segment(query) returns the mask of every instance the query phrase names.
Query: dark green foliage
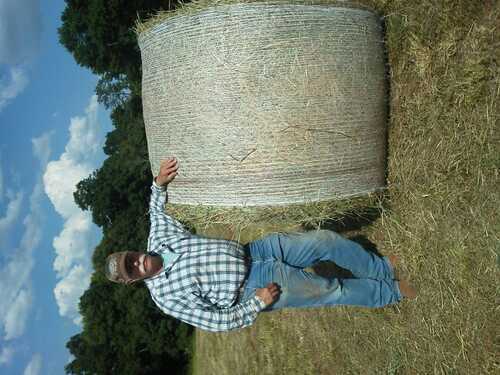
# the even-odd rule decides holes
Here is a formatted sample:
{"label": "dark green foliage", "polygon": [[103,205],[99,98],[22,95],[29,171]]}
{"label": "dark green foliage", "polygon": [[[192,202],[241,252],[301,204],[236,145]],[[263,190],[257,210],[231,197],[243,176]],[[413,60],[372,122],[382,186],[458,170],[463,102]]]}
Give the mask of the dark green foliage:
{"label": "dark green foliage", "polygon": [[98,98],[98,102],[103,104],[108,109],[117,107],[124,104],[127,99],[130,96],[131,92],[128,81],[125,75],[120,75],[116,77],[109,73],[105,73],[100,78],[96,86],[95,92]]}
{"label": "dark green foliage", "polygon": [[109,156],[104,162],[101,168],[88,177],[77,184],[77,190],[74,195],[75,201],[82,210],[91,210],[94,222],[105,230],[120,216],[142,215],[146,212],[149,199],[152,176],[150,170],[147,154],[146,140],[140,104],[140,98],[133,96],[123,105],[113,111],[112,118],[115,129],[108,134],[105,145],[104,150]]}
{"label": "dark green foliage", "polygon": [[101,76],[96,89],[100,104],[101,102],[108,108],[113,108],[122,103],[129,93],[140,95],[141,67],[141,58],[136,36],[133,28],[137,19],[144,19],[159,10],[169,10],[174,9],[178,2],[177,0],[66,0],[66,7],[61,17],[62,25],[58,30],[60,43],[72,54],[78,64]]}
{"label": "dark green foliage", "polygon": [[72,53],[77,63],[92,70],[95,74],[106,74],[116,78],[121,74],[126,74],[131,81],[140,81],[140,74],[141,60],[135,34],[132,28],[138,18],[145,18],[154,11],[162,9],[167,10],[177,2],[165,0],[66,0],[67,5],[62,15],[62,25],[59,29],[60,42]]}
{"label": "dark green foliage", "polygon": [[104,151],[108,157],[100,168],[78,183],[74,198],[80,209],[91,211],[94,223],[103,229],[103,238],[91,257],[94,270],[89,288],[81,298],[79,307],[83,318],[83,331],[70,339],[66,346],[75,358],[64,368],[67,374],[175,374],[184,372],[190,355],[192,331],[191,327],[165,315],[156,307],[143,283],[131,286],[112,284],[105,278],[103,270],[105,259],[112,252],[127,250],[145,250],[149,231],[148,208],[152,178],[148,156],[140,93],[140,56],[133,28],[137,16],[144,17],[155,10],[172,8],[175,3],[170,1],[66,0],[67,6],[62,16],[63,23],[59,30],[60,41],[72,54],[80,65],[87,67],[101,76],[96,88],[99,101],[112,111],[111,116],[114,129],[107,134]]}
{"label": "dark green foliage", "polygon": [[188,358],[191,329],[178,321],[165,317],[154,305],[146,289],[138,285],[129,287],[111,284],[105,280],[97,281],[93,280],[90,287],[81,298],[80,309],[84,319],[84,331],[80,334],[73,336],[66,345],[76,359],[66,366],[66,372],[78,374],[90,373],[94,374],[146,374],[163,373],[168,370],[170,374],[181,373]]}

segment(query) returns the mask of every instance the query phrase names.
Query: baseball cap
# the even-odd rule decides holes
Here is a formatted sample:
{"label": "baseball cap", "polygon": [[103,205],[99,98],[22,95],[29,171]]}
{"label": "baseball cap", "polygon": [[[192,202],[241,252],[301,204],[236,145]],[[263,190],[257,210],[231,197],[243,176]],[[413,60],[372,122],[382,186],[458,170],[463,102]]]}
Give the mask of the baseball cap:
{"label": "baseball cap", "polygon": [[126,259],[128,251],[118,252],[112,254],[107,257],[105,265],[105,274],[108,279],[113,282],[120,283],[128,283],[131,279],[126,268]]}

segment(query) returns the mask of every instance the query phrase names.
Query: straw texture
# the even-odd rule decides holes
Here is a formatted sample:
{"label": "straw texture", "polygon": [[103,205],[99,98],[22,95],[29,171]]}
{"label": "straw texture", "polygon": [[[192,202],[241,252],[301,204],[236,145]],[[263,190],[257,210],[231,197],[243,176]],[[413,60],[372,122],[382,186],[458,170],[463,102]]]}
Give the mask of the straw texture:
{"label": "straw texture", "polygon": [[152,172],[157,173],[161,159],[175,155],[181,163],[180,175],[169,188],[169,200],[173,203],[231,206],[277,205],[336,199],[374,191],[384,187],[386,144],[386,85],[384,47],[380,23],[376,15],[366,10],[338,6],[276,5],[254,3],[218,6],[187,15],[172,16],[139,35],[143,70],[143,108]]}

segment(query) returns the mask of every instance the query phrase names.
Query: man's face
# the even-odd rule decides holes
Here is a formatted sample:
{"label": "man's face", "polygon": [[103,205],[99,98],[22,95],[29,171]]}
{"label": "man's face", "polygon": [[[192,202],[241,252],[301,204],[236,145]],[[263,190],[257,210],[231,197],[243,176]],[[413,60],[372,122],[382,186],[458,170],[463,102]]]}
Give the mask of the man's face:
{"label": "man's face", "polygon": [[128,252],[125,261],[125,268],[131,280],[130,282],[143,279],[153,275],[154,273],[152,267],[151,256],[140,252]]}

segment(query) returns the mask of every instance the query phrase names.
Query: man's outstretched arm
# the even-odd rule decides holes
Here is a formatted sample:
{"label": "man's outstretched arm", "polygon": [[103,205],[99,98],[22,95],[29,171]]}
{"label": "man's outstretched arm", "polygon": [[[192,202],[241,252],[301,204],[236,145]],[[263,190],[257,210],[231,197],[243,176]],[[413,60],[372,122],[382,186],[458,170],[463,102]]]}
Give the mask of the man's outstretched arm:
{"label": "man's outstretched arm", "polygon": [[161,162],[159,173],[154,179],[151,189],[151,196],[149,209],[152,233],[149,251],[153,250],[159,246],[169,235],[177,233],[186,233],[187,231],[184,226],[172,217],[166,214],[164,206],[167,200],[167,194],[166,190],[169,183],[173,181],[176,176],[179,164],[176,158],[171,158]]}
{"label": "man's outstretched arm", "polygon": [[274,283],[270,283],[264,288],[257,289],[255,296],[245,301],[228,308],[220,308],[214,305],[209,304],[198,298],[193,299],[189,293],[182,298],[168,296],[163,300],[159,300],[153,296],[153,298],[163,312],[196,327],[207,331],[216,332],[228,331],[243,328],[252,324],[260,311],[277,300],[280,293],[280,289],[278,285]]}
{"label": "man's outstretched arm", "polygon": [[174,180],[177,175],[177,171],[179,166],[177,159],[173,158],[161,161],[160,168],[158,175],[154,179],[151,198],[150,203],[150,214],[164,214],[164,206],[166,202],[166,193],[167,185]]}

